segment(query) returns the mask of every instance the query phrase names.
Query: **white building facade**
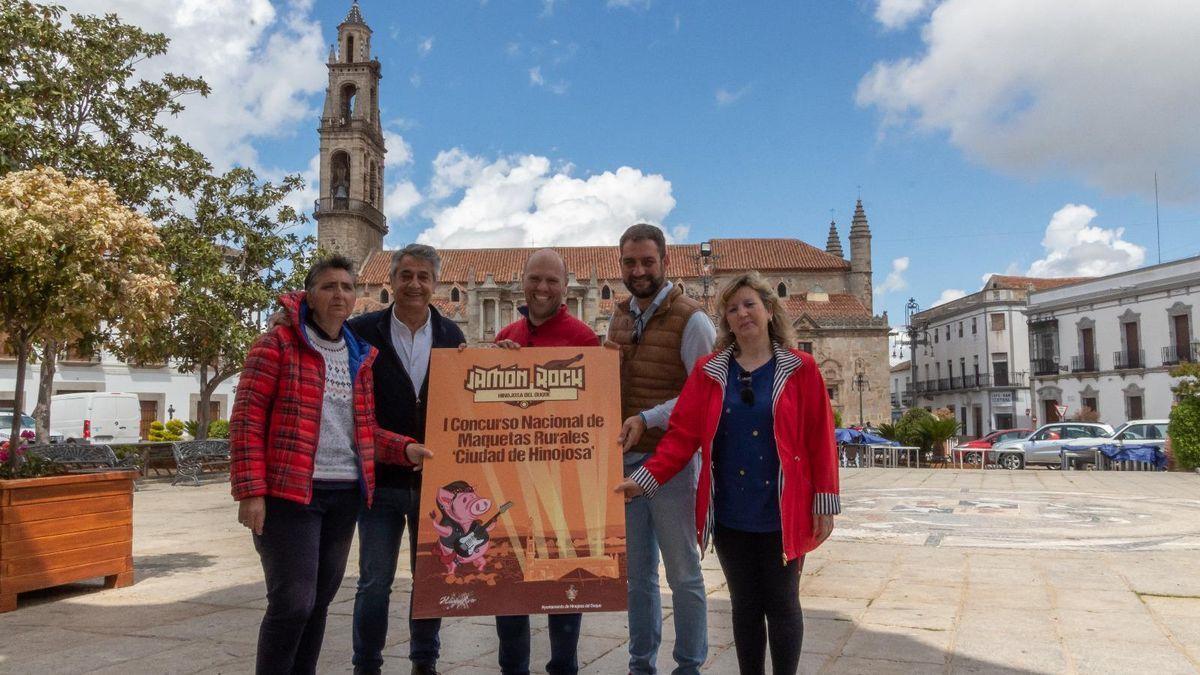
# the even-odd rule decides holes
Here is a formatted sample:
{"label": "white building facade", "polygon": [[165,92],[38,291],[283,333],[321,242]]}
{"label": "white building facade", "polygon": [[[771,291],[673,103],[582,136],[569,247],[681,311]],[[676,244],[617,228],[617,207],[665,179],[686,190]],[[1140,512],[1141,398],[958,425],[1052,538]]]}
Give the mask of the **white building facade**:
{"label": "white building facade", "polygon": [[1101,421],[1114,425],[1130,419],[1167,417],[1176,399],[1170,388],[1178,381],[1169,374],[1171,366],[1200,359],[1196,314],[1200,307],[1200,257],[1193,257],[1090,280],[1032,294],[1028,302],[1032,387],[1037,412],[1043,421],[1077,417],[1084,408],[1097,412]]}
{"label": "white building facade", "polygon": [[962,436],[969,438],[979,437],[993,430],[1032,427],[1034,414],[1028,384],[1029,346],[1026,317],[1026,302],[1031,289],[1076,281],[993,275],[980,291],[915,314],[912,320],[920,331],[923,342],[914,349],[913,358],[917,366],[915,405],[930,409],[949,408],[960,422]]}
{"label": "white building facade", "polygon": [[911,372],[911,361],[907,360],[890,367],[889,381],[890,399],[892,411],[892,420],[896,421],[912,404],[913,388]]}
{"label": "white building facade", "polygon": [[[98,354],[71,354],[60,360],[55,375],[52,393],[103,392],[133,393],[138,396],[141,407],[141,437],[146,438],[150,422],[156,420],[164,422],[172,418],[188,420],[197,418],[200,386],[197,374],[181,374],[172,366],[136,367],[119,360],[112,354],[102,351]],[[0,409],[12,409],[15,401],[16,361],[13,355],[0,351]],[[236,375],[219,385],[210,403],[210,419],[228,419],[238,379]],[[22,410],[29,415],[36,403],[40,381],[39,364],[31,362],[27,368]],[[80,436],[83,430],[60,429],[51,418],[51,427],[69,436]]]}

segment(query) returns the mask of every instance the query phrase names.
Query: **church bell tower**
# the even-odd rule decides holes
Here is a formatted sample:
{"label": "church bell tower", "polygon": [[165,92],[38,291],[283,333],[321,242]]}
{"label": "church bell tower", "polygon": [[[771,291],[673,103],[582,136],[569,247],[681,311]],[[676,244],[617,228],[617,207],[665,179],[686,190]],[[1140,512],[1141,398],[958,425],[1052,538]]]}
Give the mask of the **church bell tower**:
{"label": "church bell tower", "polygon": [[354,1],[346,18],[338,27],[337,45],[331,45],[328,61],[329,80],[320,126],[320,195],[314,214],[317,221],[318,244],[322,249],[347,255],[360,269],[371,253],[381,250],[387,228],[383,207],[383,159],[386,152],[379,117],[378,90],[381,74],[380,62],[371,56],[370,41],[372,31],[363,20],[357,0]]}

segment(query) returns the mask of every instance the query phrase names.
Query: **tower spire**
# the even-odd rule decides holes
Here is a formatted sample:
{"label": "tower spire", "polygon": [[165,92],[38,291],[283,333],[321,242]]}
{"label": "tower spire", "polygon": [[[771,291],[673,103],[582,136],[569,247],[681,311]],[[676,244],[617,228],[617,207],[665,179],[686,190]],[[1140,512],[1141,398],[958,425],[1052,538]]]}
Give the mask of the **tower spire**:
{"label": "tower spire", "polygon": [[870,312],[873,308],[872,266],[871,257],[871,233],[861,198],[857,199],[849,235],[850,251],[850,271],[851,293],[857,296]]}
{"label": "tower spire", "polygon": [[835,220],[831,220],[827,239],[826,252],[840,258],[844,258],[844,253],[840,241],[840,237],[837,229]]}
{"label": "tower spire", "polygon": [[348,24],[361,24],[365,25],[357,0],[354,0],[350,9],[343,23]]}

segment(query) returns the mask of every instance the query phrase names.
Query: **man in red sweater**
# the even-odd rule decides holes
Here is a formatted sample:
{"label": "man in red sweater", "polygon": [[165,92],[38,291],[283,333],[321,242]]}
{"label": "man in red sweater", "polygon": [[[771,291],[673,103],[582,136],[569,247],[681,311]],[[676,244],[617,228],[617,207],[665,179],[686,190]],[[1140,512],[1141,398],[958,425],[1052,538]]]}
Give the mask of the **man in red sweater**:
{"label": "man in red sweater", "polygon": [[[598,336],[588,325],[571,315],[563,302],[567,273],[565,262],[554,249],[541,249],[532,254],[527,261],[523,273],[523,288],[526,305],[518,309],[525,316],[506,326],[496,335],[496,345],[504,348],[569,346],[592,347],[600,345]],[[529,616],[496,616],[496,629],[500,640],[499,665],[504,675],[525,675],[529,674],[530,646]],[[546,668],[548,675],[573,675],[578,672],[577,648],[582,614],[551,614],[548,618],[551,658]]]}

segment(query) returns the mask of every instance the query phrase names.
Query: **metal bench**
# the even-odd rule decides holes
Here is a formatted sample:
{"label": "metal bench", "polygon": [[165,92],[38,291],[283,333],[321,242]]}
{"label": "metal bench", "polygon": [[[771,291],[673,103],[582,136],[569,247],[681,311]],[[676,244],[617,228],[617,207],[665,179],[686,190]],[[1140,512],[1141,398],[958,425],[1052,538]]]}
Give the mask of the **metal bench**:
{"label": "metal bench", "polygon": [[81,473],[114,470],[139,470],[139,457],[132,455],[119,459],[111,447],[103,444],[57,443],[57,444],[28,445],[26,452],[63,466],[73,473]]}
{"label": "metal bench", "polygon": [[185,480],[190,480],[192,485],[199,486],[201,473],[210,472],[228,472],[230,463],[230,453],[228,440],[181,441],[172,448],[176,464],[176,474],[171,485],[176,485]]}

